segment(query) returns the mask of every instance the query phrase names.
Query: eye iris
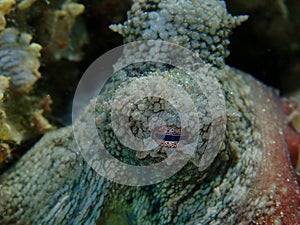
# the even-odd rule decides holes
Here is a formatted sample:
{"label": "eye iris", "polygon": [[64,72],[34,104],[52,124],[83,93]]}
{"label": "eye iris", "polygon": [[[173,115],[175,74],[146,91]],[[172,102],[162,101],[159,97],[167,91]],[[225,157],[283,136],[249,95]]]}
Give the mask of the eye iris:
{"label": "eye iris", "polygon": [[[182,129],[178,127],[170,126],[161,126],[156,128],[155,128],[153,132],[153,138],[160,146],[170,148],[177,148],[178,146],[179,140],[180,142],[180,144],[186,144],[188,141],[188,136],[184,130],[182,133]],[[183,132],[184,134],[184,135],[182,134]]]}

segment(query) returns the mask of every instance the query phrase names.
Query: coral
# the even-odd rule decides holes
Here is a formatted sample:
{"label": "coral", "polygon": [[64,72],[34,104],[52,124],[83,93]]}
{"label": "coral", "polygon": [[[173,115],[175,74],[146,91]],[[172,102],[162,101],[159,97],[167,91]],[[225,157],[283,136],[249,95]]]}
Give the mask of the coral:
{"label": "coral", "polygon": [[10,77],[10,88],[15,92],[23,93],[29,91],[35,83],[40,77],[40,74],[38,70],[40,66],[39,58],[42,47],[38,44],[34,43],[30,43],[32,36],[26,33],[21,33],[17,30],[13,28],[7,28],[0,33],[0,44],[1,48],[0,53],[1,62],[0,67],[1,74],[0,75]]}
{"label": "coral", "polygon": [[[84,12],[84,5],[77,3],[66,1],[61,7],[61,9],[55,10],[48,10],[44,13],[41,25],[40,27],[39,38],[41,42],[45,49],[45,55],[53,60],[58,61],[63,58],[67,59],[71,61],[80,61],[82,56],[81,49],[83,45],[87,43],[87,38],[86,31],[82,23],[75,19]],[[74,29],[75,23],[76,21],[76,29]]]}
{"label": "coral", "polygon": [[3,143],[4,144],[0,144],[0,165],[5,162],[5,161],[10,155],[10,147],[8,145]]}
{"label": "coral", "polygon": [[35,0],[22,0],[22,1],[18,3],[18,8],[22,10],[26,9],[31,7],[32,5],[33,4],[37,1]]}
{"label": "coral", "polygon": [[15,3],[15,1],[13,0],[2,0],[0,3],[0,31],[4,29],[6,25],[6,22],[5,15],[9,13],[11,9],[11,8]]}
{"label": "coral", "polygon": [[124,25],[111,25],[111,29],[118,32],[124,37],[124,41],[128,42],[141,40],[160,39],[182,45],[187,48],[196,51],[203,60],[219,66],[224,66],[224,58],[229,55],[227,47],[229,43],[228,38],[231,32],[231,29],[236,27],[248,18],[247,16],[232,16],[226,12],[225,2],[221,1],[189,1],[185,2],[181,1],[150,1],[137,0],[133,5],[131,11],[128,12],[128,20],[124,22]]}
{"label": "coral", "polygon": [[[50,2],[44,1],[25,0],[19,1],[9,1],[5,0],[0,2],[1,33],[0,34],[0,95],[1,101],[0,105],[1,115],[0,143],[8,145],[13,157],[9,158],[18,158],[33,140],[54,128],[50,123],[46,117],[50,118],[52,113],[50,106],[52,100],[49,94],[43,87],[41,83],[46,82],[50,79],[55,80],[52,73],[50,78],[46,72],[42,80],[38,85],[37,82],[41,77],[40,68],[42,60],[44,69],[48,66],[58,68],[54,63],[50,64],[45,63],[59,60],[63,58],[72,61],[77,61],[81,59],[81,48],[87,40],[86,32],[83,24],[76,20],[78,16],[82,14],[84,10],[84,5],[70,1],[54,0]],[[66,67],[60,72],[69,71],[68,75],[73,77],[73,73]],[[39,22],[31,23],[37,17]],[[81,27],[81,29],[74,29],[74,26]],[[8,19],[6,24],[4,15]],[[33,38],[36,42],[30,42]],[[66,91],[66,85],[64,85],[64,91]],[[60,73],[57,77],[61,78]],[[12,7],[14,3],[16,7]]]}
{"label": "coral", "polygon": [[5,91],[8,89],[9,85],[9,81],[10,79],[8,77],[0,76],[0,101],[2,104],[3,100],[3,99],[5,95]]}
{"label": "coral", "polygon": [[83,4],[77,3],[77,1],[63,0],[39,1],[17,1],[16,6],[7,16],[8,26],[15,28],[20,31],[28,33],[33,37],[34,41],[42,46],[41,55],[41,66],[40,71],[43,75],[35,87],[35,95],[40,95],[42,99],[44,96],[49,94],[53,100],[53,110],[50,116],[55,123],[60,126],[69,123],[69,116],[61,117],[68,110],[71,103],[71,98],[81,73],[79,61],[83,60],[83,46],[88,42],[86,26],[82,19],[85,8]]}
{"label": "coral", "polygon": [[[19,158],[38,137],[54,128],[53,123],[59,125],[66,124],[70,118],[62,119],[56,117],[67,109],[71,101],[70,97],[74,91],[75,86],[79,78],[80,73],[78,61],[82,60],[83,53],[82,49],[88,40],[85,24],[80,18],[86,7],[76,1],[64,0],[39,1],[31,0],[2,0],[0,4],[0,97],[0,125],[0,144],[8,144],[8,151],[13,154],[7,155],[5,162],[11,162],[11,159]],[[50,107],[53,98],[54,107],[52,112]],[[55,90],[51,89],[55,84]],[[51,118],[51,123],[47,120]]]}
{"label": "coral", "polygon": [[39,60],[41,48],[40,44],[31,43],[31,35],[26,33],[22,33],[13,28],[5,28],[0,34],[0,111],[1,115],[0,120],[1,127],[0,130],[0,143],[10,147],[7,149],[20,147],[21,143],[35,138],[53,128],[44,116],[42,114],[44,109],[40,109],[40,105],[41,97],[32,96],[30,92],[38,79],[40,78],[39,68],[40,64]]}
{"label": "coral", "polygon": [[[10,22],[9,26],[15,27],[22,31],[26,31],[35,35],[35,40],[43,46],[43,53],[48,59],[57,61],[63,58],[72,61],[79,61],[81,58],[81,49],[84,44],[86,44],[88,39],[84,24],[77,18],[83,13],[85,9],[84,5],[68,0],[37,1],[35,0],[23,0],[21,1],[17,1],[16,6],[7,16]],[[33,25],[31,21],[35,21]],[[77,29],[74,29],[75,25]]]}

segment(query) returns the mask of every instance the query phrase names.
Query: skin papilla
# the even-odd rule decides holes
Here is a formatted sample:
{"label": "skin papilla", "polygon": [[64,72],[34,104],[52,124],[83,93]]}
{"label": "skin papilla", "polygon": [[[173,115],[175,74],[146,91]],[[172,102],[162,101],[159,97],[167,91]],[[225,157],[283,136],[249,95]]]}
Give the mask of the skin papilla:
{"label": "skin papilla", "polygon": [[[227,122],[222,144],[215,159],[204,170],[200,170],[197,161],[197,153],[178,173],[159,183],[146,186],[135,187],[118,184],[101,177],[84,160],[74,138],[73,127],[77,132],[87,149],[97,149],[95,138],[102,138],[112,154],[131,163],[142,162],[155,162],[158,154],[150,154],[140,158],[133,154],[122,154],[126,149],[121,147],[118,141],[104,125],[109,124],[109,118],[102,115],[110,111],[110,102],[115,87],[120,88],[125,87],[130,79],[146,78],[151,76],[166,77],[180,83],[187,79],[175,69],[158,68],[140,71],[133,71],[129,68],[114,74],[98,97],[98,99],[93,99],[72,127],[71,126],[47,133],[14,165],[0,176],[0,224],[141,224],[285,224],[292,225],[300,223],[300,195],[299,178],[291,165],[284,133],[286,118],[278,94],[272,89],[265,86],[247,74],[222,64],[214,63],[219,56],[223,62],[225,54],[205,60],[214,64],[202,64],[207,74],[218,82],[225,100]],[[132,116],[132,130],[141,135],[140,116],[157,113],[162,109],[169,109],[167,104],[155,98],[148,98],[137,104],[136,110]],[[136,12],[137,25],[146,19],[142,10],[158,11],[158,17],[164,7],[157,9],[157,2],[135,1],[131,13]],[[231,19],[222,1],[200,1],[194,1],[200,8],[202,4],[211,10],[209,14],[215,12]],[[186,86],[189,90],[192,96],[197,96],[199,108],[203,108],[203,118],[210,105],[205,104],[205,97],[192,82],[187,82]],[[90,133],[91,128],[87,120],[95,115],[98,134]],[[219,20],[230,33],[232,26],[228,26],[228,20]],[[191,8],[190,1],[180,1],[185,8]],[[186,46],[189,40],[179,38],[179,44]],[[139,38],[144,31],[140,29],[135,32]],[[200,132],[205,137],[207,129],[203,128]],[[168,116],[173,110],[169,110],[166,118],[172,120]],[[135,92],[128,87],[128,93]],[[208,35],[205,28],[203,36]],[[203,123],[204,127],[211,124]],[[183,9],[182,14],[188,13]],[[204,56],[199,54],[200,59]],[[172,123],[177,124],[175,119]]]}

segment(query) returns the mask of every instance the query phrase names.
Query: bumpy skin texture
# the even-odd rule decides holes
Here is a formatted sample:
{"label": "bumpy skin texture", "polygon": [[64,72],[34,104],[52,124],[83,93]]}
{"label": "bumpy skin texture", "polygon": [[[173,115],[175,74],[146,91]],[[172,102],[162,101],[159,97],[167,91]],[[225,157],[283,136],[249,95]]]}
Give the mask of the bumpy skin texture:
{"label": "bumpy skin texture", "polygon": [[231,30],[240,24],[248,18],[247,16],[233,16],[226,11],[225,1],[183,1],[173,0],[161,1],[157,0],[153,1],[137,0],[133,5],[131,9],[128,13],[128,20],[124,22],[124,25],[111,25],[111,29],[120,33],[124,38],[124,42],[129,42],[141,40],[159,39],[168,41],[179,44],[187,48],[196,51],[203,60],[218,66],[224,66],[224,58],[230,54],[227,48],[229,42],[228,38],[231,33]]}
{"label": "bumpy skin texture", "polygon": [[[74,141],[71,127],[47,134],[43,139],[10,170],[1,177],[1,201],[2,217],[0,221],[5,224],[94,224],[102,211],[101,224],[108,224],[116,214],[122,215],[124,222],[135,224],[170,224],[174,223],[195,224],[224,223],[228,224],[247,223],[269,224],[281,221],[287,224],[296,224],[299,220],[299,187],[294,172],[290,169],[282,134],[280,130],[280,117],[274,117],[270,115],[270,111],[279,111],[273,92],[246,75],[226,67],[226,76],[219,77],[227,97],[227,106],[232,114],[228,121],[228,125],[225,150],[221,151],[212,165],[205,171],[201,173],[191,162],[181,171],[173,177],[158,184],[144,187],[131,187],[119,185],[105,180],[88,167],[83,160]],[[83,136],[87,141],[86,145],[92,147],[89,136]],[[272,122],[274,130],[270,131],[266,124]],[[92,106],[83,115],[82,119],[91,112]],[[257,97],[254,102],[252,90],[256,92]]]}
{"label": "bumpy skin texture", "polygon": [[[36,145],[9,170],[0,177],[1,196],[0,207],[1,211],[0,224],[7,224],[191,224],[296,224],[300,222],[300,191],[297,176],[290,164],[283,135],[284,119],[277,94],[249,76],[237,70],[224,66],[220,69],[212,68],[215,77],[221,85],[226,102],[226,108],[228,116],[226,135],[224,141],[224,147],[212,164],[205,171],[199,172],[198,168],[192,163],[188,163],[181,171],[172,177],[158,184],[142,187],[130,187],[113,183],[104,179],[91,170],[82,158],[72,134],[72,128],[68,127],[45,135]],[[81,126],[89,116],[93,115],[94,100],[80,118],[74,126],[81,129],[81,137],[91,149],[96,146],[93,140],[97,135],[92,136],[86,131],[90,128]],[[171,75],[172,71],[165,71]]]}
{"label": "bumpy skin texture", "polygon": [[79,153],[77,146],[73,138],[72,127],[68,127],[48,134],[27,153],[17,164],[17,165],[1,177],[1,199],[0,203],[1,215],[1,224],[92,224],[91,220],[98,217],[105,192],[104,178],[98,175],[86,165]]}

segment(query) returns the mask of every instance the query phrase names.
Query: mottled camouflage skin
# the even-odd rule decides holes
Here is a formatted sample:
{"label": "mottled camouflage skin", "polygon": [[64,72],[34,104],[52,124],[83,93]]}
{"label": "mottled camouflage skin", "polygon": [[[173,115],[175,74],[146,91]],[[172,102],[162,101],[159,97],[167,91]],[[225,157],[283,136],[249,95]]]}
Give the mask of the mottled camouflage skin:
{"label": "mottled camouflage skin", "polygon": [[[276,178],[270,175],[272,182],[265,191],[261,181],[262,175],[267,179],[266,172],[268,168],[272,168],[273,162],[268,156],[273,154],[272,149],[282,145],[283,141],[282,122],[280,115],[275,114],[279,109],[277,104],[278,98],[275,93],[246,74],[223,65],[220,69],[214,68],[215,77],[221,85],[226,102],[227,117],[227,124],[223,147],[214,161],[205,171],[199,172],[198,168],[192,163],[188,163],[179,173],[160,183],[153,185],[141,187],[131,187],[114,183],[96,174],[85,162],[80,153],[73,136],[72,127],[64,128],[47,134],[25,155],[11,168],[0,177],[1,198],[0,203],[0,224],[148,224],[263,224],[269,222],[268,218],[272,217],[272,223],[283,222],[287,224],[296,224],[300,217],[297,211],[299,201],[299,192],[296,196],[295,201],[290,202],[290,208],[294,207],[296,211],[290,210],[287,219],[279,216],[280,202],[277,196],[277,183],[287,179],[295,186],[286,186],[287,194],[293,194],[298,192],[293,190],[298,184],[291,171]],[[84,121],[93,111],[92,103],[81,116],[79,122]],[[270,139],[269,135],[271,129],[277,139]],[[86,136],[87,145],[93,146],[89,136]],[[267,127],[272,122],[272,128]]]}

